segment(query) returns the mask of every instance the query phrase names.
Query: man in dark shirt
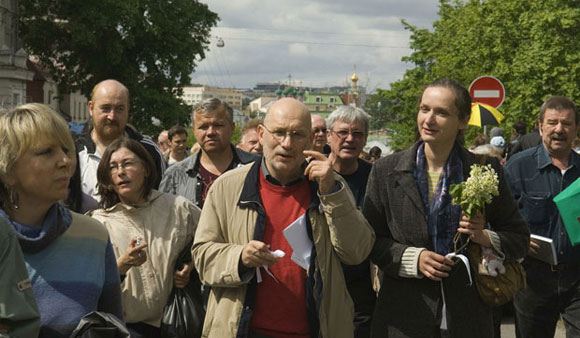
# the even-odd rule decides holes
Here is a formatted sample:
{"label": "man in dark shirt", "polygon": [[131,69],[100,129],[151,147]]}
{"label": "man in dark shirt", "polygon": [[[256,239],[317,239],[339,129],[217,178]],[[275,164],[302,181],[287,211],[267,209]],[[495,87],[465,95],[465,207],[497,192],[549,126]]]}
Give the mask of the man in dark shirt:
{"label": "man in dark shirt", "polygon": [[[327,120],[328,129],[327,138],[331,151],[329,157],[333,163],[333,169],[344,178],[353,194],[357,207],[361,209],[365,194],[367,182],[372,165],[358,157],[367,141],[369,115],[360,108],[349,106],[340,106],[330,114]],[[342,265],[348,290],[353,300],[355,307],[355,337],[362,338],[370,336],[370,325],[376,299],[372,285],[369,258],[359,265]]]}
{"label": "man in dark shirt", "polygon": [[[531,233],[551,238],[556,248],[558,265],[552,265],[528,256],[524,263],[527,275],[527,287],[516,295],[514,302],[516,317],[516,328],[519,337],[553,337],[557,320],[561,315],[564,321],[568,337],[580,337],[580,257],[580,246],[572,246],[558,209],[553,201],[555,196],[580,177],[580,156],[572,150],[572,144],[578,133],[579,112],[574,103],[568,98],[555,96],[548,99],[541,107],[539,119],[539,133],[541,137],[541,144],[516,154],[505,165],[505,173],[515,198],[520,206],[520,211],[529,224]],[[535,251],[539,246],[531,239],[529,251]]]}

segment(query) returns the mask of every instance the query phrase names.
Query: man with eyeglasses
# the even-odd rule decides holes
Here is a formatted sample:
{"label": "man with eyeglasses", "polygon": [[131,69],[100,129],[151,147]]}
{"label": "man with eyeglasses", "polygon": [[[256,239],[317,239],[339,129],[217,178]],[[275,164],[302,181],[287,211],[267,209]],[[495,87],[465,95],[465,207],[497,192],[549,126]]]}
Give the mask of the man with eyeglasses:
{"label": "man with eyeglasses", "polygon": [[88,106],[91,120],[84,132],[76,141],[78,156],[78,162],[77,171],[71,183],[71,194],[80,193],[74,191],[80,177],[80,186],[83,193],[92,197],[96,200],[101,200],[96,188],[97,180],[97,170],[101,157],[108,145],[118,138],[125,136],[141,143],[153,158],[158,174],[154,187],[159,187],[160,178],[166,167],[162,154],[155,142],[150,137],[142,135],[132,126],[128,124],[130,107],[129,90],[119,81],[109,79],[100,82],[93,88]]}
{"label": "man with eyeglasses", "polygon": [[[331,150],[329,157],[333,161],[333,170],[344,178],[354,196],[357,207],[362,209],[368,177],[373,165],[359,158],[367,139],[369,120],[369,115],[361,109],[346,105],[339,107],[328,116],[327,123],[329,127],[328,140]],[[370,326],[376,300],[375,293],[372,286],[370,263],[368,257],[360,265],[342,265],[348,290],[353,300],[355,308],[355,316],[354,320],[355,330],[355,337],[360,338],[370,337]]]}
{"label": "man with eyeglasses", "polygon": [[233,116],[233,110],[227,103],[216,98],[212,98],[203,101],[193,108],[191,119],[193,132],[197,142],[201,146],[199,150],[180,162],[173,165],[167,170],[162,179],[159,190],[165,192],[186,197],[199,207],[202,208],[208,191],[215,180],[226,171],[255,160],[259,157],[236,148],[231,143],[231,138],[234,127]]}
{"label": "man with eyeglasses", "polygon": [[[340,263],[357,264],[366,258],[374,241],[374,234],[358,209],[345,182],[333,172],[331,160],[320,153],[311,150],[312,135],[310,115],[305,104],[291,98],[283,98],[273,104],[258,129],[259,140],[263,147],[263,160],[231,171],[217,180],[209,191],[194,239],[193,258],[201,280],[211,286],[211,293],[203,330],[203,337],[248,337],[253,338],[286,337],[306,338],[317,337],[353,337],[353,304],[347,292]],[[288,238],[292,238],[301,245],[291,244]]]}
{"label": "man with eyeglasses", "polygon": [[326,122],[320,115],[314,114],[310,116],[311,118],[313,137],[312,146],[312,150],[322,153],[326,153],[324,148],[327,144],[326,133],[327,133]]}

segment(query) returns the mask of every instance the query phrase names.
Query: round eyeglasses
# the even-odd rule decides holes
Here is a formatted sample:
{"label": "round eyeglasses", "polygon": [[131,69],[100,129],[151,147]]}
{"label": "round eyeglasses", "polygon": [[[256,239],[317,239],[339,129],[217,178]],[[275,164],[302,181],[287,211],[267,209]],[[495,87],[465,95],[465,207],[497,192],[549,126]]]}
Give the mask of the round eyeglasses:
{"label": "round eyeglasses", "polygon": [[283,143],[288,137],[291,141],[301,142],[307,139],[307,135],[305,132],[296,130],[292,130],[288,131],[283,129],[279,129],[271,130],[267,127],[264,125],[262,125],[266,131],[267,130],[279,143]]}

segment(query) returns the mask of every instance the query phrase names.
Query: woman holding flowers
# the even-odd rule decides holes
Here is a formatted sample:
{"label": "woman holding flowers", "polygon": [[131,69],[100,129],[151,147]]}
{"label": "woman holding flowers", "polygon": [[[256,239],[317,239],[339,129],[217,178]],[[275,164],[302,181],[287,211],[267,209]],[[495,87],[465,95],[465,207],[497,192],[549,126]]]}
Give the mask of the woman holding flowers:
{"label": "woman holding flowers", "polygon": [[468,178],[471,166],[482,160],[464,149],[458,140],[469,119],[472,101],[467,90],[455,81],[443,78],[427,86],[421,98],[417,119],[419,141],[410,148],[377,161],[370,174],[363,211],[376,233],[376,241],[370,258],[384,273],[373,320],[372,337],[493,337],[492,309],[482,302],[474,285],[470,287],[465,283],[452,283],[463,263],[446,256],[454,251],[454,235],[459,233],[485,248],[491,249],[497,257],[513,260],[524,257],[529,239],[528,229],[520,215],[503,176],[499,163],[493,159],[487,160],[498,174],[498,192],[480,212],[468,217],[461,206],[453,204],[450,189]]}

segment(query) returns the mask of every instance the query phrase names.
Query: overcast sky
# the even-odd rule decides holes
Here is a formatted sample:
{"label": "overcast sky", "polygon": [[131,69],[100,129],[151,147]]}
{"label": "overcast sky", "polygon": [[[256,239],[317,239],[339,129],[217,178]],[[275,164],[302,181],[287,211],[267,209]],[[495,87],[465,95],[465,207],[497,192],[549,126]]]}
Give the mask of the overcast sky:
{"label": "overcast sky", "polygon": [[[212,32],[212,43],[205,60],[201,61],[192,77],[192,82],[223,87],[252,88],[257,82],[273,82],[288,83],[290,74],[293,85],[322,87],[344,85],[356,66],[356,71],[360,79],[359,84],[367,87],[369,92],[377,88],[388,88],[389,83],[400,78],[409,65],[401,61],[401,57],[409,54],[409,33],[402,28],[401,19],[423,28],[430,28],[437,17],[438,0],[219,0],[201,0],[222,18]],[[224,43],[223,47],[217,47],[220,37]]]}

